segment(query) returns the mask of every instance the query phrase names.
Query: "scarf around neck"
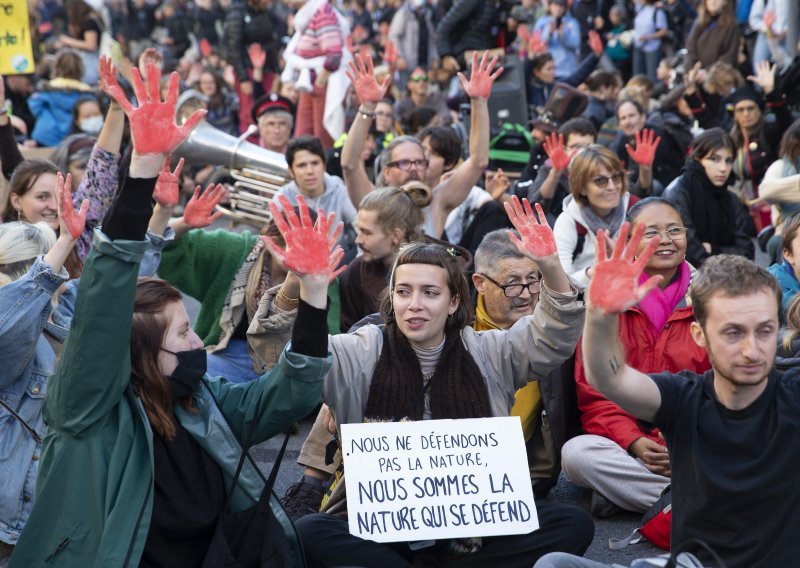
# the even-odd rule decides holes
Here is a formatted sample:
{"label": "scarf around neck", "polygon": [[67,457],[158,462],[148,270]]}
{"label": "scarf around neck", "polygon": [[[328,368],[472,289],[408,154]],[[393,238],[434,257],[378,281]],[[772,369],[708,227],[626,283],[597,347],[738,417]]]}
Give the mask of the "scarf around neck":
{"label": "scarf around neck", "polygon": [[698,239],[702,242],[707,242],[713,245],[730,245],[734,244],[735,232],[734,225],[735,214],[732,201],[729,196],[728,183],[717,187],[708,177],[702,164],[694,159],[689,159],[684,169],[683,176],[689,195],[691,221],[696,230]]}
{"label": "scarf around neck", "polygon": [[622,195],[618,204],[610,213],[603,217],[598,216],[589,205],[582,206],[581,210],[589,231],[596,235],[600,229],[606,230],[609,235],[613,236],[617,234],[624,220],[626,210],[625,195]]}
{"label": "scarf around neck", "polygon": [[[685,296],[689,287],[691,272],[688,262],[683,261],[679,266],[675,276],[667,286],[662,289],[657,286],[638,303],[651,325],[650,329],[654,337],[658,337],[672,313]],[[650,276],[644,271],[639,278],[639,285],[643,284]]]}

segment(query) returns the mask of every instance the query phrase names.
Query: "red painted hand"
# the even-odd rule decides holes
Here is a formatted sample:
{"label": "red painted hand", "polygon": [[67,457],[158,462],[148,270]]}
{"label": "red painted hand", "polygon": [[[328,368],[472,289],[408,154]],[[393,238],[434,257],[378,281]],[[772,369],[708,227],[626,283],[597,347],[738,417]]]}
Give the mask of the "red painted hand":
{"label": "red painted hand", "polygon": [[602,41],[598,32],[594,30],[590,30],[588,33],[588,44],[593,53],[598,57],[602,56],[604,51],[604,47]]}
{"label": "red painted hand", "polygon": [[384,62],[393,67],[396,63],[398,58],[398,53],[393,42],[391,40],[387,40],[385,44],[385,50],[383,54],[383,58]]}
{"label": "red painted hand", "polygon": [[662,280],[662,276],[654,276],[639,287],[638,281],[647,263],[660,243],[658,238],[651,239],[643,253],[635,258],[645,227],[642,223],[636,226],[630,241],[626,243],[630,227],[626,221],[621,228],[611,258],[607,258],[606,247],[607,233],[603,230],[598,231],[594,272],[589,286],[588,295],[591,306],[598,308],[607,314],[621,314],[640,301]]}
{"label": "red painted hand", "polygon": [[248,54],[251,62],[254,68],[258,69],[262,69],[266,62],[266,53],[263,49],[260,44],[256,43],[252,43],[248,48]]}
{"label": "red painted hand", "polygon": [[290,270],[299,276],[312,275],[327,275],[333,279],[346,268],[334,268],[341,260],[343,252],[335,250],[337,241],[342,232],[343,224],[339,222],[333,233],[329,234],[331,225],[335,218],[333,214],[326,216],[325,211],[319,208],[317,219],[313,226],[305,199],[301,196],[296,197],[300,215],[299,219],[290,201],[286,196],[279,196],[282,211],[274,201],[270,202],[270,209],[275,223],[286,243],[286,247],[283,251],[272,238],[264,237],[265,243],[273,254]]}
{"label": "red painted hand", "polygon": [[661,140],[660,136],[655,138],[655,132],[646,128],[636,134],[635,139],[636,147],[635,151],[629,144],[626,144],[627,151],[633,160],[638,164],[642,166],[652,166],[657,148]]}
{"label": "red painted hand", "polygon": [[513,233],[509,232],[510,239],[520,252],[536,261],[557,254],[557,250],[552,230],[549,226],[540,204],[535,204],[538,222],[526,197],[521,203],[517,196],[512,196],[512,203],[504,203],[505,209],[513,225],[520,234],[521,239],[516,237]]}
{"label": "red painted hand", "polygon": [[215,186],[209,185],[204,192],[200,195],[200,185],[196,186],[192,197],[185,207],[183,219],[186,224],[194,228],[201,228],[209,225],[224,213],[220,212],[213,213],[217,205],[226,194],[226,189],[221,183]]}
{"label": "red painted hand", "polygon": [[497,57],[493,56],[489,61],[489,52],[485,51],[479,61],[477,52],[473,53],[471,72],[469,81],[464,74],[459,71],[458,75],[463,91],[471,98],[475,98],[488,99],[492,87],[495,79],[503,72],[503,66],[499,67],[492,74],[491,70],[497,64]]}
{"label": "red painted hand", "polygon": [[176,126],[174,117],[177,99],[179,78],[177,73],[173,72],[170,78],[169,89],[165,101],[161,102],[159,87],[161,72],[155,65],[147,64],[147,86],[143,81],[138,69],[132,69],[133,88],[140,106],[134,107],[122,90],[114,76],[109,77],[109,93],[120,105],[129,118],[134,149],[138,154],[168,154],[184,141],[194,127],[205,116],[206,110],[197,110],[188,118],[183,126]]}
{"label": "red painted hand", "polygon": [[72,180],[71,174],[67,174],[66,181],[60,171],[57,175],[57,181],[56,192],[59,211],[60,229],[61,234],[69,234],[73,240],[77,240],[81,235],[85,229],[86,219],[90,203],[88,199],[84,199],[78,212],[76,212],[73,205],[71,192]]}
{"label": "red painted hand", "polygon": [[564,135],[554,132],[547,137],[543,145],[544,149],[551,161],[553,169],[560,171],[566,170],[570,163],[571,155],[567,155],[564,144],[565,144]]}
{"label": "red painted hand", "polygon": [[763,22],[767,30],[771,30],[773,25],[776,20],[776,12],[773,10],[765,10],[763,17]]}
{"label": "red painted hand", "polygon": [[532,32],[528,38],[527,42],[528,48],[528,54],[533,55],[543,53],[547,51],[547,47],[546,43],[542,40],[540,31],[537,30]]}
{"label": "red painted hand", "polygon": [[374,68],[371,58],[362,58],[361,54],[356,54],[354,61],[349,62],[349,71],[344,72],[354,87],[359,100],[362,103],[378,102],[383,99],[389,87],[390,81],[389,77],[385,78],[381,84],[378,84],[374,74]]}
{"label": "red painted hand", "polygon": [[116,98],[111,88],[116,82],[116,69],[112,62],[111,58],[105,56],[101,56],[99,62],[98,68],[99,80],[99,86],[102,92],[112,98]]}
{"label": "red painted hand", "polygon": [[171,156],[165,160],[158,177],[154,192],[154,197],[157,203],[163,207],[173,207],[179,202],[180,176],[185,159],[181,158],[174,171],[170,172],[170,166]]}

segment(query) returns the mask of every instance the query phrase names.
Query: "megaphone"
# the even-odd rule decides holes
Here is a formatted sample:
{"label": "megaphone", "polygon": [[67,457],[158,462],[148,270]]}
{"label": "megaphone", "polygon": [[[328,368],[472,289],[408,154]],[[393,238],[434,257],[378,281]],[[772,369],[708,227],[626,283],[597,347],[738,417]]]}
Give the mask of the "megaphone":
{"label": "megaphone", "polygon": [[246,132],[237,138],[216,128],[203,119],[197,125],[186,140],[173,153],[173,159],[183,158],[188,165],[213,165],[226,167],[235,181],[231,192],[228,206],[217,205],[217,209],[233,219],[259,227],[266,221],[271,220],[268,204],[272,198],[291,178],[286,161],[283,155],[250,143],[246,139],[258,129],[255,125],[251,125]]}

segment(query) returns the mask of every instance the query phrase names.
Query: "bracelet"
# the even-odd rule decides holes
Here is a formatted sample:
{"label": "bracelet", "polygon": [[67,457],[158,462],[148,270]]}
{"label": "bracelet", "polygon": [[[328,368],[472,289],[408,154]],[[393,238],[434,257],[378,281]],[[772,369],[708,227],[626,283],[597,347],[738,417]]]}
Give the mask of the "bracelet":
{"label": "bracelet", "polygon": [[287,305],[295,307],[299,305],[299,298],[291,298],[286,295],[283,290],[283,287],[281,287],[276,295],[276,299],[280,300]]}
{"label": "bracelet", "polygon": [[374,119],[376,115],[375,111],[371,111],[363,110],[362,107],[359,107],[358,112],[362,117],[364,119]]}

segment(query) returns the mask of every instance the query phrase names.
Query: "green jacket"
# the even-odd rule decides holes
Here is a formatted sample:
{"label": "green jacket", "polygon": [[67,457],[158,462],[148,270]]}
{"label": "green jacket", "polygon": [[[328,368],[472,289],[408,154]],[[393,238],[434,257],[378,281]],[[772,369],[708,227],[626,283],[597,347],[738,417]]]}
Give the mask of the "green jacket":
{"label": "green jacket", "polygon": [[206,231],[197,229],[190,231],[182,237],[169,243],[162,253],[161,261],[158,271],[159,276],[173,284],[183,292],[199,301],[201,305],[193,329],[202,339],[205,345],[217,344],[221,335],[220,318],[224,303],[237,272],[256,243],[258,236],[248,232],[236,233],[225,230]]}
{"label": "green jacket", "polygon": [[[130,386],[130,332],[139,261],[147,245],[143,242],[110,241],[97,234],[81,278],[73,322],[58,369],[50,381],[43,415],[50,428],[43,442],[36,503],[11,559],[11,567],[117,567],[138,566],[148,533],[153,503],[153,459],[152,432],[141,403]],[[196,414],[176,408],[177,418],[221,467],[227,483],[231,481],[241,450],[238,439],[252,419],[258,420],[254,437],[257,443],[281,431],[313,409],[320,397],[324,377],[330,366],[330,357],[319,359],[285,351],[275,368],[259,380],[244,384],[230,384],[223,380],[206,378],[195,393]],[[229,509],[236,512],[256,503],[265,482],[255,465],[247,460]],[[302,564],[302,550],[292,524],[273,496],[270,505],[294,546],[298,566]],[[260,416],[253,416],[259,404],[263,411]]]}

